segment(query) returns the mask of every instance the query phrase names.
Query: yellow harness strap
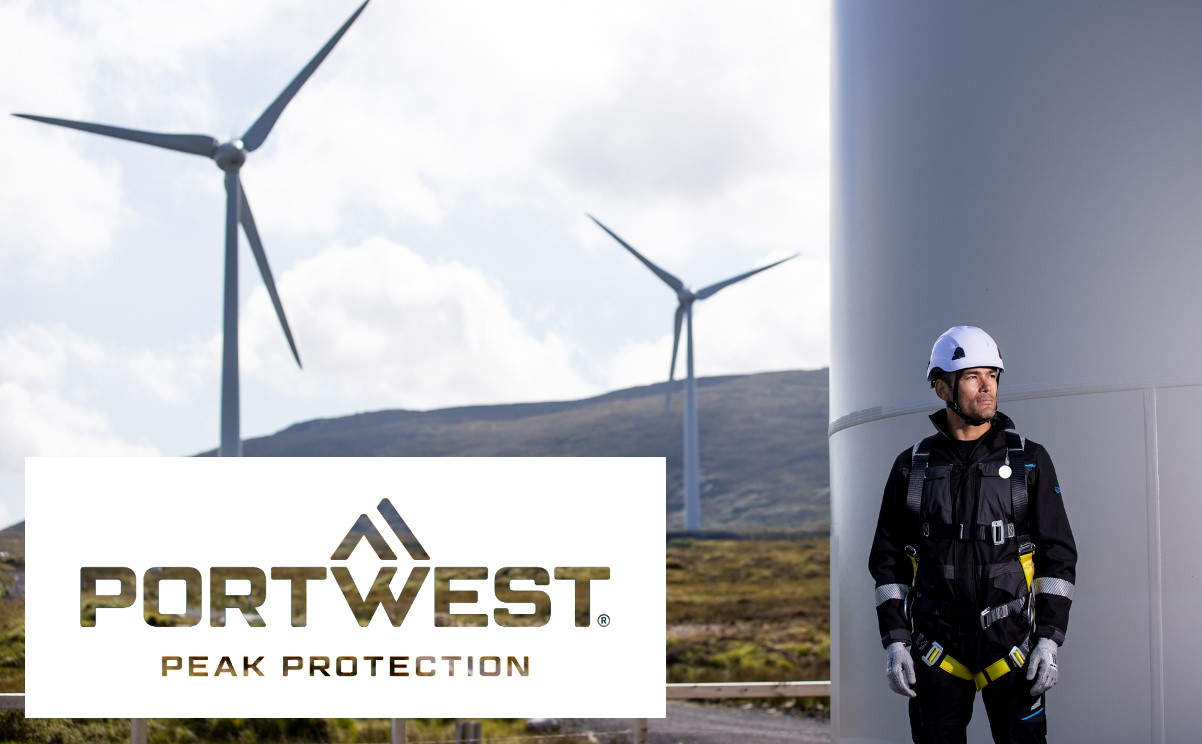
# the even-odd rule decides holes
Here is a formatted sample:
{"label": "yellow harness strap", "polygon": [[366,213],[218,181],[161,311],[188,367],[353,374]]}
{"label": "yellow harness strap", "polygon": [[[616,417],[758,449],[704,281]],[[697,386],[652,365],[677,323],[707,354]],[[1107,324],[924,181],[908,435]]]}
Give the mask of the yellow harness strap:
{"label": "yellow harness strap", "polygon": [[990,682],[998,679],[1012,670],[1009,659],[1003,657],[987,667],[981,672],[974,675],[974,680],[977,690],[981,690]]}
{"label": "yellow harness strap", "polygon": [[943,652],[941,645],[935,643],[924,656],[924,661],[930,665],[934,665],[953,676],[968,681],[973,681],[978,691],[1013,670],[1022,668],[1025,663],[1025,657],[1022,651],[1017,647],[1013,647],[1009,655],[994,662],[981,671],[975,674],[966,666],[951,656]]}
{"label": "yellow harness strap", "polygon": [[1027,586],[1029,592],[1033,581],[1035,568],[1034,565],[1034,556],[1033,551],[1027,552],[1020,552],[1019,558],[1025,577]]}
{"label": "yellow harness strap", "polygon": [[[973,680],[974,676],[970,670],[964,665],[952,657],[945,655],[939,664],[939,668],[956,677],[966,680]],[[979,685],[977,689],[981,689]]]}

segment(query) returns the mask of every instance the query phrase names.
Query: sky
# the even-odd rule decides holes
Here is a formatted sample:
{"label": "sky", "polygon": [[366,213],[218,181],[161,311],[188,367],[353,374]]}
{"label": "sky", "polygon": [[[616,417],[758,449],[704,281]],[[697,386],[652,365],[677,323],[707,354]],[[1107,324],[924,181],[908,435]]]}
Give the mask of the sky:
{"label": "sky", "polygon": [[[298,370],[242,235],[239,294],[242,437],[267,435],[300,421],[372,411],[582,398],[667,379],[676,294],[587,218],[591,213],[649,258],[696,289],[794,254],[800,257],[719,292],[693,310],[697,376],[825,367],[829,364],[829,7],[825,1],[675,2],[670,0],[409,2],[374,0],[283,113],[264,146],[249,155],[241,175],[301,358]],[[224,203],[222,174],[209,159],[0,115],[0,515],[0,526],[24,519],[24,458],[32,456],[182,456],[215,448],[218,442]],[[224,142],[243,133],[359,5],[355,0],[184,0],[95,2],[0,0],[0,114],[20,112],[161,132],[209,134]]]}

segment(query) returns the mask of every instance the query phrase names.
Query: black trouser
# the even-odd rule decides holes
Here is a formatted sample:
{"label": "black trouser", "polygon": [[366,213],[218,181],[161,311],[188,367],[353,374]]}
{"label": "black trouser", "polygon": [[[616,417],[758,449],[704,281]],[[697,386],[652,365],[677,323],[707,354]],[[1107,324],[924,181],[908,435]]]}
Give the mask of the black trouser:
{"label": "black trouser", "polygon": [[[936,666],[929,666],[921,660],[916,649],[911,647],[915,660],[916,683],[913,688],[918,696],[909,701],[909,714],[913,741],[917,744],[967,744],[966,729],[971,717],[976,691],[974,682],[958,678]],[[981,691],[994,741],[998,744],[1046,744],[1045,696],[1030,696],[1030,689],[1034,683],[1026,679],[1026,669],[1016,669],[991,682]]]}

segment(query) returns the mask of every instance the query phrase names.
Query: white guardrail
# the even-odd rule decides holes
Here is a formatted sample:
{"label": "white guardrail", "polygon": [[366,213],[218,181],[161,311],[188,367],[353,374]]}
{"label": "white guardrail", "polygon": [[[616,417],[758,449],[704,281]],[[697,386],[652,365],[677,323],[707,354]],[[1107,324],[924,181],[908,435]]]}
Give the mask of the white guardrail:
{"label": "white guardrail", "polygon": [[[669,684],[665,687],[667,700],[706,700],[760,698],[830,697],[831,692],[830,681],[719,683]],[[25,710],[25,697],[23,693],[1,693],[0,698],[0,710]],[[147,744],[147,719],[131,719],[131,744]],[[406,744],[406,719],[391,719],[391,744]],[[633,744],[647,744],[648,728],[648,719],[637,719],[633,737]]]}

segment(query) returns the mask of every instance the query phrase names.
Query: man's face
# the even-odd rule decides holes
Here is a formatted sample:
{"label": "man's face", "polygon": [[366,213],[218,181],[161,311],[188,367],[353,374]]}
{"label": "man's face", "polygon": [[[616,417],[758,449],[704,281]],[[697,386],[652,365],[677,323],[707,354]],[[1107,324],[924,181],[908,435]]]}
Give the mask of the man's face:
{"label": "man's face", "polygon": [[[964,370],[960,373],[958,385],[958,403],[966,418],[988,420],[993,418],[997,411],[998,371],[989,367],[977,367]],[[952,401],[951,388],[946,382],[940,381],[941,385],[937,385],[937,394],[945,401]]]}

